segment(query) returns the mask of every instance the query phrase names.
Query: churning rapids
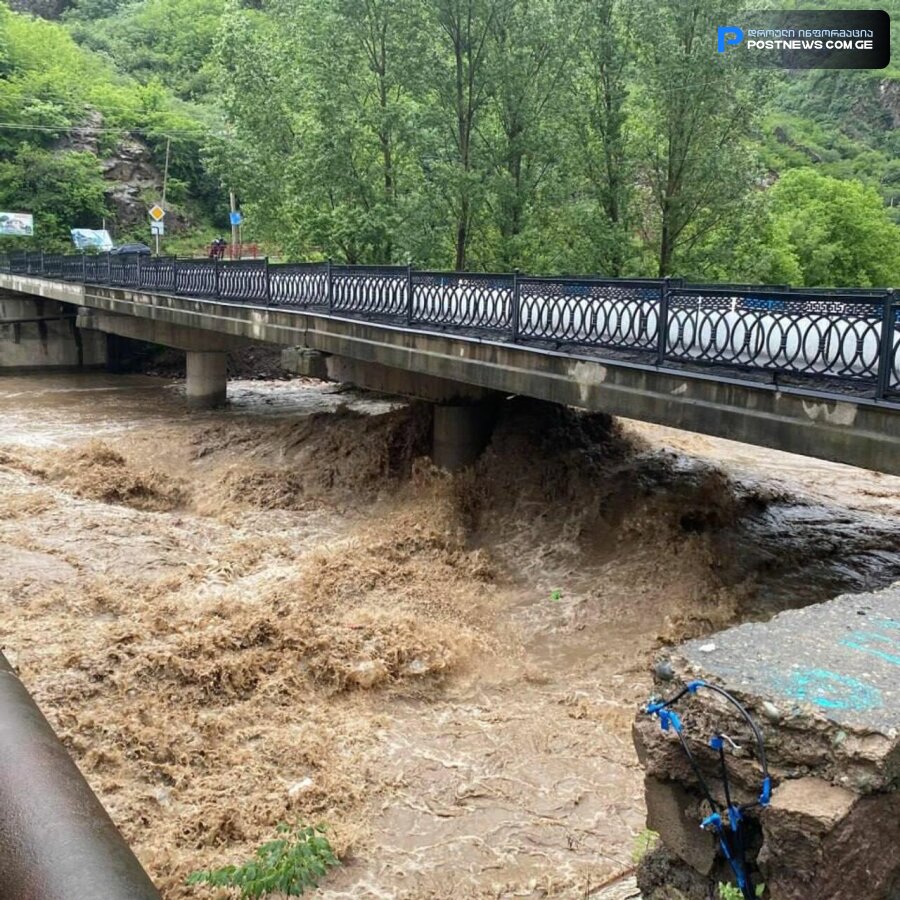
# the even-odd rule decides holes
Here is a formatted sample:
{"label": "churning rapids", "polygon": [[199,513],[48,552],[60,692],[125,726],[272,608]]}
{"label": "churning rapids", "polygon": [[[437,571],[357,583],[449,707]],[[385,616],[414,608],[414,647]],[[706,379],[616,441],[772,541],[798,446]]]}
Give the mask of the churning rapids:
{"label": "churning rapids", "polygon": [[343,863],[321,892],[328,898],[587,897],[631,868],[634,837],[643,827],[641,776],[630,742],[630,722],[649,689],[648,667],[666,642],[900,578],[900,479],[633,423],[619,424],[518,399],[507,402],[492,444],[474,471],[450,478],[427,464],[428,410],[309,381],[232,383],[230,409],[188,416],[183,410],[180,384],[160,378],[98,375],[0,378],[0,643],[167,898],[218,896],[183,883],[190,871],[244,861],[281,821],[326,822]]}

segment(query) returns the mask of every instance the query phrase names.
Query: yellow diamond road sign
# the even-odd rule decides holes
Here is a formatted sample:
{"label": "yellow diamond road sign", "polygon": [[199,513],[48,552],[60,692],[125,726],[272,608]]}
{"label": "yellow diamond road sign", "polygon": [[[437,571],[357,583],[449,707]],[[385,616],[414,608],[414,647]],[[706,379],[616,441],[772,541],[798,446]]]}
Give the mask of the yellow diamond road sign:
{"label": "yellow diamond road sign", "polygon": [[150,217],[155,221],[159,222],[165,217],[165,211],[160,205],[156,204],[150,208],[149,213]]}

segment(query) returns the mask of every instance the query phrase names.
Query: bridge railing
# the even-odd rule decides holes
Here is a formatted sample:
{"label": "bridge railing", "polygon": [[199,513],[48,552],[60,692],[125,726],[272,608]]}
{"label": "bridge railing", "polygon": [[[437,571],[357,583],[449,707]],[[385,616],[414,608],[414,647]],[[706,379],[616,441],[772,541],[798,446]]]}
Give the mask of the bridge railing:
{"label": "bridge railing", "polygon": [[409,325],[425,325],[459,329],[475,329],[511,336],[513,322],[512,309],[515,293],[516,275],[477,273],[424,272],[410,272],[407,317]]}
{"label": "bridge railing", "polygon": [[329,280],[329,309],[336,312],[377,316],[399,316],[405,313],[408,284],[408,269],[402,266],[343,266],[327,265],[327,273]]}
{"label": "bridge railing", "polygon": [[326,263],[289,263],[269,267],[269,305],[276,307],[292,307],[302,309],[327,309],[329,300],[330,266]]}
{"label": "bridge railing", "polygon": [[639,279],[557,278],[525,276],[518,278],[517,306],[517,339],[543,341],[618,349],[656,352],[666,283],[658,279]]}
{"label": "bridge railing", "polygon": [[532,275],[417,271],[408,266],[354,266],[323,263],[271,263],[268,259],[231,261],[142,256],[133,254],[63,255],[31,252],[0,255],[0,271],[80,282],[294,310],[312,310],[348,317],[371,318],[405,327],[447,330],[555,350],[583,348],[611,349],[660,366],[716,367],[840,385],[848,389],[871,391],[877,399],[900,395],[900,304],[894,290],[818,288],[741,284],[688,284],[676,279],[621,279],[590,277],[544,277]]}
{"label": "bridge railing", "polygon": [[143,258],[140,268],[140,289],[165,293],[171,293],[175,291],[176,282],[175,277],[175,257],[168,257]]}
{"label": "bridge railing", "polygon": [[216,291],[215,296],[228,301],[266,304],[269,296],[268,273],[268,263],[264,260],[240,260],[232,262],[220,264],[215,260],[214,273]]}
{"label": "bridge railing", "polygon": [[757,290],[738,292],[690,288],[673,290],[669,295],[668,334],[665,359],[728,365],[742,368],[765,369],[784,373],[842,378],[875,383],[878,373],[881,328],[884,315],[884,295],[794,293]]}

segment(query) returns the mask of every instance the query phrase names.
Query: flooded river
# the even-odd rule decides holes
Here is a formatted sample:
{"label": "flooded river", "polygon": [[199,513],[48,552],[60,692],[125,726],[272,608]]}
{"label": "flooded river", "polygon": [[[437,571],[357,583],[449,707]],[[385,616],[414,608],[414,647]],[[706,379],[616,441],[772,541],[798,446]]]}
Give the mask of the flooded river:
{"label": "flooded river", "polygon": [[525,401],[508,402],[491,446],[474,471],[450,478],[427,465],[428,410],[311,381],[230,383],[227,410],[188,415],[180,382],[138,375],[0,376],[0,643],[167,898],[215,897],[209,889],[185,886],[190,871],[245,861],[281,822],[325,822],[344,864],[329,877],[321,895],[330,898],[586,897],[631,868],[635,837],[643,829],[642,778],[630,741],[630,723],[649,689],[648,666],[670,641],[900,578],[900,479],[636,423],[612,423]]}

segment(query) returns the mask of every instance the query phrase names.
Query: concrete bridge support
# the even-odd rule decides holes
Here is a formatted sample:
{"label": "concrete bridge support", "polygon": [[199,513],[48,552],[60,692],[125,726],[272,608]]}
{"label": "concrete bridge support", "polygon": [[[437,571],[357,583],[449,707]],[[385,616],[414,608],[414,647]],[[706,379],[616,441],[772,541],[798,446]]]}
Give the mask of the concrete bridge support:
{"label": "concrete bridge support", "polygon": [[399,395],[432,403],[433,409],[432,458],[436,465],[449,471],[461,470],[473,464],[490,441],[497,414],[498,401],[503,395],[498,392],[451,380],[370,362],[325,353],[305,348],[290,348],[282,352],[282,367],[288,371],[305,376],[352,384],[367,390]]}
{"label": "concrete bridge support", "polygon": [[459,471],[475,463],[490,440],[496,418],[496,406],[488,400],[479,403],[461,404],[434,404],[432,448],[432,459],[436,465],[449,471]]}
{"label": "concrete bridge support", "polygon": [[2,291],[0,295],[0,369],[82,368],[103,366],[107,360],[106,337],[99,333],[82,331],[76,324],[74,307],[64,303]]}
{"label": "concrete bridge support", "polygon": [[188,406],[195,409],[221,406],[226,402],[227,386],[227,352],[249,344],[246,339],[190,327],[131,316],[100,312],[83,307],[78,310],[78,325],[88,333],[104,333],[184,350],[186,354],[186,394]]}
{"label": "concrete bridge support", "polygon": [[211,408],[224,405],[226,401],[227,385],[227,356],[226,352],[194,351],[186,352],[186,392],[188,407],[193,408]]}

